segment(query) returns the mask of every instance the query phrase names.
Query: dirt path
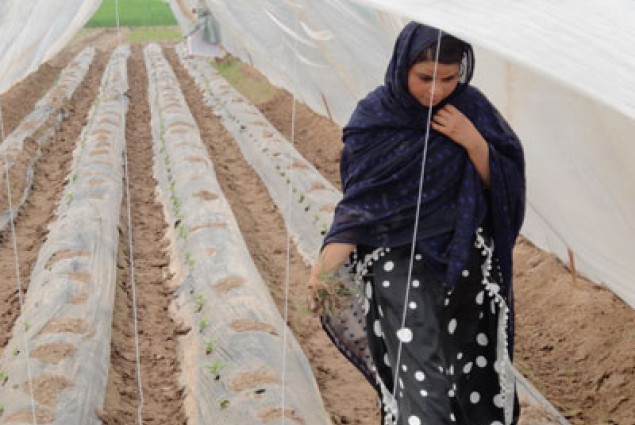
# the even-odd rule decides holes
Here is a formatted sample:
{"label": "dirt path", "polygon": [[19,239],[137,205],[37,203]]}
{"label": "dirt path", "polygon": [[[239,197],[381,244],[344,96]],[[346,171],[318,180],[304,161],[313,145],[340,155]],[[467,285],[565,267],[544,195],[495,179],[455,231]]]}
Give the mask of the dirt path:
{"label": "dirt path", "polygon": [[[177,325],[171,320],[168,308],[171,298],[171,291],[167,288],[169,259],[165,251],[167,245],[163,239],[166,228],[162,206],[155,198],[156,182],[153,177],[152,140],[150,126],[150,112],[147,97],[147,77],[141,46],[134,46],[128,65],[130,102],[126,125],[126,137],[128,145],[128,153],[135,268],[136,293],[138,310],[141,371],[145,401],[143,412],[144,423],[153,424],[177,425],[186,423],[183,405],[183,390],[179,383],[180,370],[177,354]],[[129,256],[126,201],[124,196],[121,215],[117,289],[116,293],[111,350],[111,365],[105,409],[100,415],[105,425],[128,425],[136,423],[139,395],[137,390],[136,367]]]}
{"label": "dirt path", "polygon": [[[27,289],[31,271],[40,249],[48,234],[47,224],[53,220],[69,168],[75,144],[87,119],[89,110],[98,90],[108,57],[98,57],[92,64],[86,77],[73,96],[67,109],[68,115],[57,132],[45,144],[42,150],[42,157],[35,168],[33,190],[30,196],[16,217],[16,239],[19,256],[19,265],[23,286]],[[0,235],[0,276],[4,277],[0,281],[0,354],[11,336],[13,325],[19,313],[19,305],[16,281],[13,241],[10,227]],[[20,93],[24,91],[26,100],[31,98],[31,90],[20,85],[13,88],[8,94],[17,99],[21,97]],[[51,72],[49,67],[44,66],[41,71],[46,74]],[[35,74],[33,78],[39,82],[45,78]]]}
{"label": "dirt path", "polygon": [[[280,310],[284,307],[284,295],[283,288],[286,252],[286,230],[282,219],[258,176],[246,162],[232,138],[202,100],[202,96],[178,61],[173,49],[164,49],[165,53],[176,73],[190,108],[200,129],[202,138],[210,153],[220,185],[231,206],[255,263],[268,286]],[[305,285],[309,270],[304,264],[299,254],[293,249],[291,255],[291,266],[290,273],[291,291],[289,307],[291,328],[310,361],[322,393],[325,404],[335,424],[375,425],[380,422],[375,393],[365,380],[337,351],[322,331],[319,322],[306,309]]]}

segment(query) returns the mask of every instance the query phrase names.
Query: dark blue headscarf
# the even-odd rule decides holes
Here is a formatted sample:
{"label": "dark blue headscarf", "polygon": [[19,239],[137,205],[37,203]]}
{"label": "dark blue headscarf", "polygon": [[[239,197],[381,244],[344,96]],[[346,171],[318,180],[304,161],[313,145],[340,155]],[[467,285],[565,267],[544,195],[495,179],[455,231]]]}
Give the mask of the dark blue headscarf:
{"label": "dark blue headscarf", "polygon": [[[409,70],[424,49],[437,44],[439,33],[437,29],[412,22],[400,32],[385,78],[385,83],[360,101],[343,133],[344,146],[340,167],[344,196],[336,208],[333,222],[324,243],[341,242],[370,247],[392,247],[406,245],[412,242],[428,114],[428,108],[420,104],[409,92],[407,81]],[[462,68],[462,79],[453,93],[433,109],[433,113],[447,103],[452,104],[468,117],[487,141],[490,151],[490,187],[486,190],[464,148],[432,129],[430,133],[417,240],[417,248],[429,266],[443,281],[452,287],[468,261],[476,229],[480,226],[486,227],[494,238],[497,255],[501,262],[505,282],[511,282],[511,252],[523,220],[525,199],[524,158],[519,140],[501,116],[480,91],[468,85],[474,68],[472,48],[466,44]]]}

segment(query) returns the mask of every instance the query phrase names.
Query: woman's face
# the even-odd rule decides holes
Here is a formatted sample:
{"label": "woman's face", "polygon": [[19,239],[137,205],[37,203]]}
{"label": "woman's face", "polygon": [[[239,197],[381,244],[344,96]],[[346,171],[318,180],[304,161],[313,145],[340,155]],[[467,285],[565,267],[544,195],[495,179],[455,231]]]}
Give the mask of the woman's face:
{"label": "woman's face", "polygon": [[416,98],[422,105],[427,107],[436,105],[450,95],[456,87],[459,81],[460,64],[445,64],[439,63],[437,66],[437,74],[433,93],[433,84],[435,65],[435,61],[425,61],[414,64],[410,69],[408,75],[408,88],[412,96]]}

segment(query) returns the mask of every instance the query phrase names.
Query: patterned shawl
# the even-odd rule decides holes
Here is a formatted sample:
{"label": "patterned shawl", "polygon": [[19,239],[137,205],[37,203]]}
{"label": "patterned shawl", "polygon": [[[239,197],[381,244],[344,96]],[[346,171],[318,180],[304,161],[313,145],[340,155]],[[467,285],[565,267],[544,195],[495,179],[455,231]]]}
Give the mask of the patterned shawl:
{"label": "patterned shawl", "polygon": [[[408,91],[407,80],[408,71],[421,51],[437,42],[440,30],[412,22],[403,29],[396,42],[384,83],[359,103],[343,133],[344,146],[340,165],[344,196],[336,208],[333,222],[324,243],[342,242],[371,247],[393,247],[412,243],[428,112]],[[472,49],[468,47],[464,54],[462,79],[454,92],[441,104],[434,107],[433,113],[445,104],[451,103],[470,119],[489,144],[491,184],[486,190],[464,148],[431,128],[426,164],[417,241],[417,248],[431,269],[443,281],[452,286],[467,263],[476,230],[479,226],[487,227],[493,235],[506,286],[510,289],[512,261],[511,252],[524,217],[525,199],[524,158],[520,142],[504,119],[480,91],[469,85],[474,65]]]}

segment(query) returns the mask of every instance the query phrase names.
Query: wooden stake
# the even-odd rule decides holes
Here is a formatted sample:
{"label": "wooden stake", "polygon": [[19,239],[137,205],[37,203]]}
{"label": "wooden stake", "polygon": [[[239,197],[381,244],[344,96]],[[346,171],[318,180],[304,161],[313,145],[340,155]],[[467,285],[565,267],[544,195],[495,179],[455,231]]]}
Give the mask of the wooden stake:
{"label": "wooden stake", "polygon": [[574,254],[572,250],[568,248],[569,262],[570,270],[572,274],[572,276],[573,284],[576,285],[577,283],[577,274],[576,270]]}
{"label": "wooden stake", "polygon": [[328,104],[325,97],[323,93],[321,93],[321,97],[327,113],[329,118],[329,119],[333,120]]}

